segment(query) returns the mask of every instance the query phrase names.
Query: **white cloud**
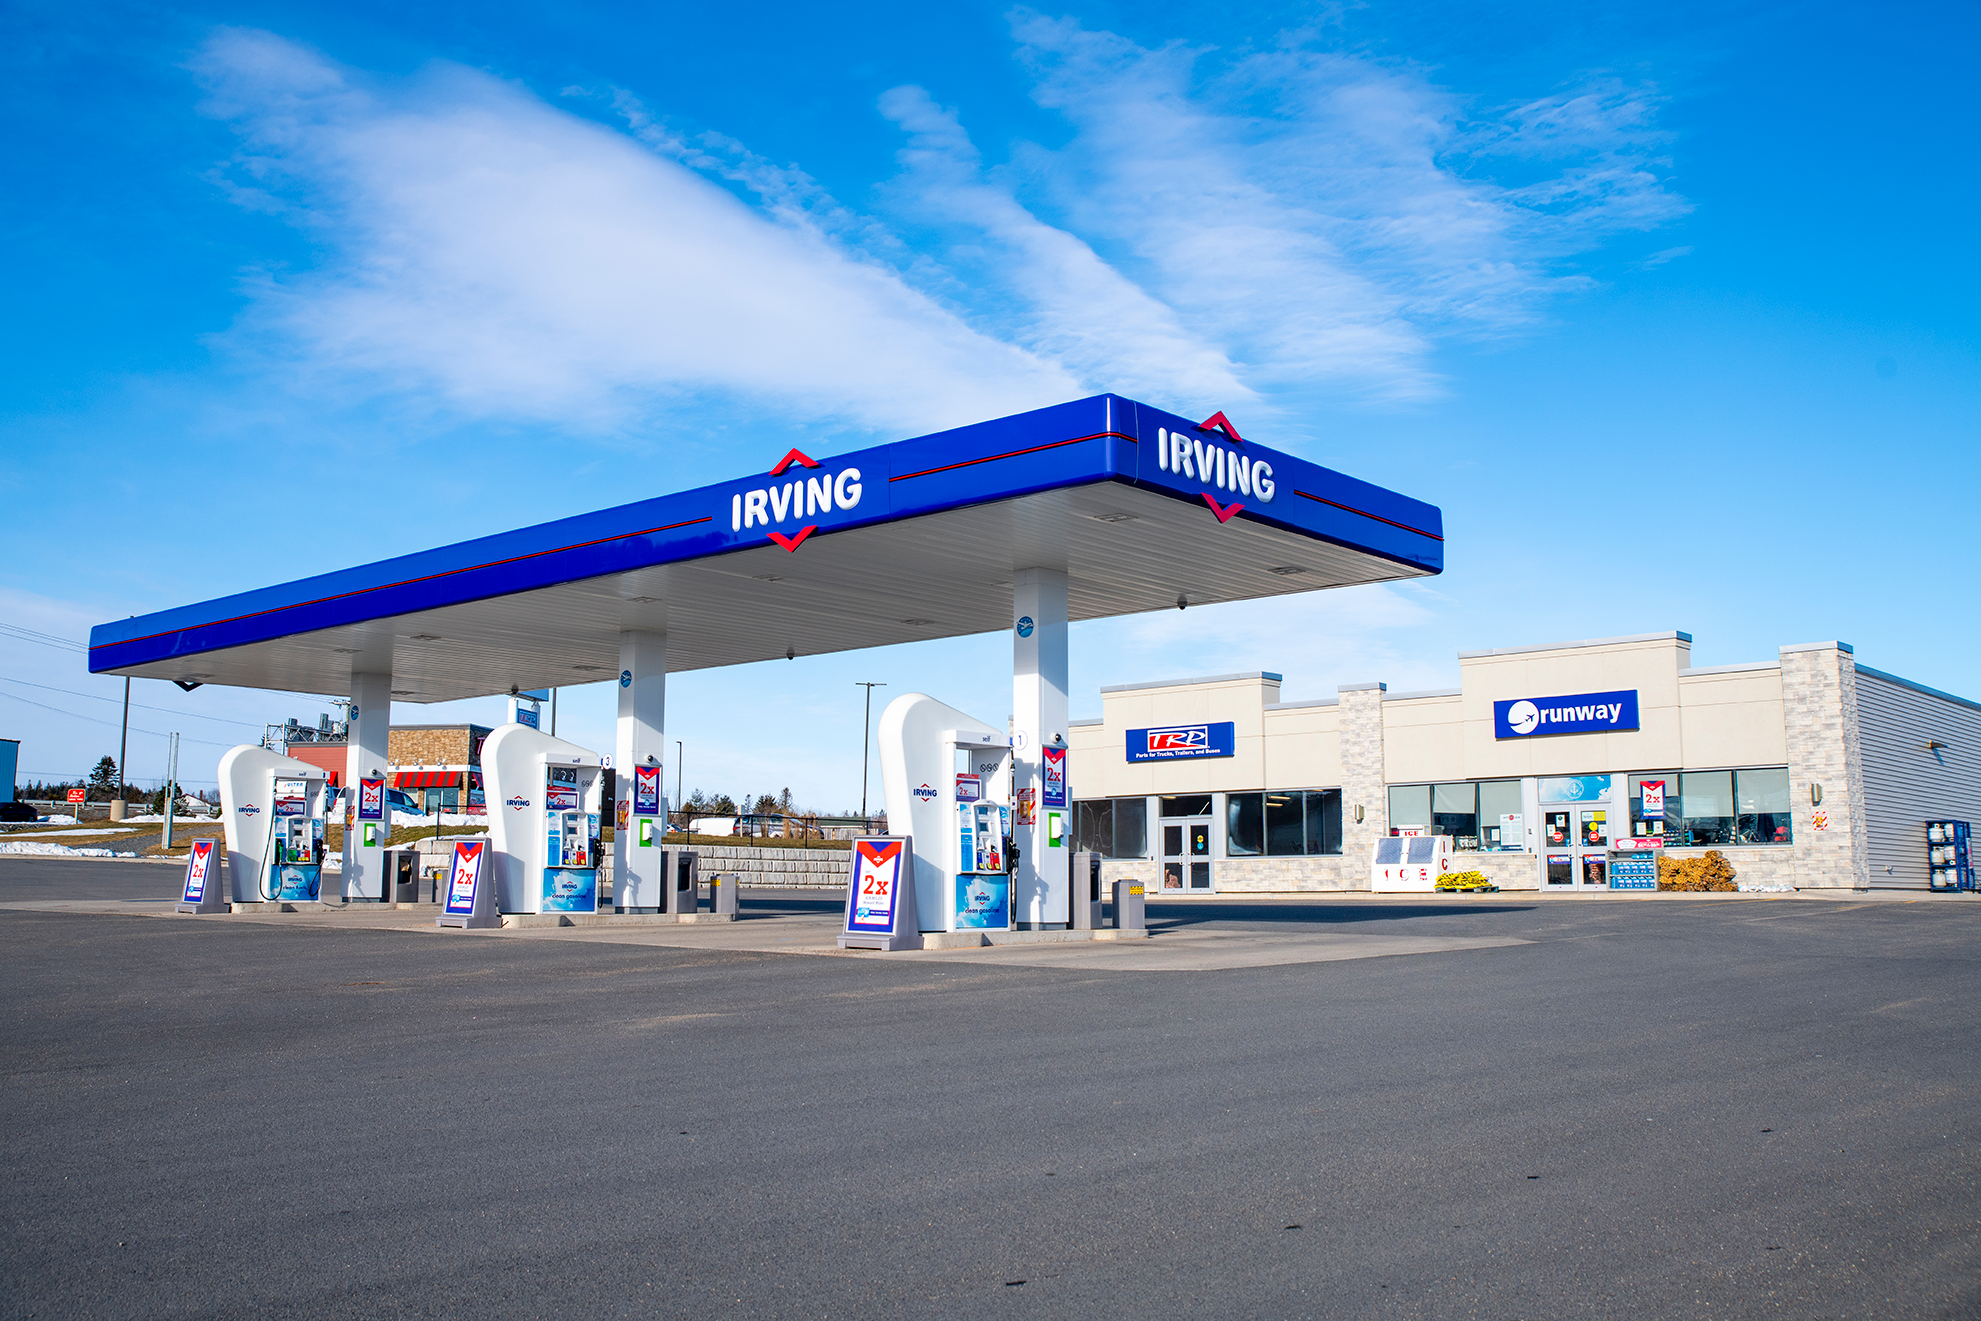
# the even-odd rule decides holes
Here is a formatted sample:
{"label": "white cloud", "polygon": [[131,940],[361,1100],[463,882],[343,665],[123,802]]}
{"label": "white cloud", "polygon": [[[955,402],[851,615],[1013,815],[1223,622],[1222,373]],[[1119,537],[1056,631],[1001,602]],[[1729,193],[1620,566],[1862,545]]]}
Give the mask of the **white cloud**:
{"label": "white cloud", "polygon": [[899,155],[905,170],[890,190],[905,210],[973,233],[948,255],[952,267],[965,261],[983,284],[1005,286],[1015,303],[1010,321],[1014,337],[1087,377],[1149,402],[1187,408],[1208,398],[1231,404],[1254,397],[1223,352],[1189,332],[1175,312],[1108,265],[1079,236],[1041,222],[1005,188],[984,177],[980,156],[952,109],[940,108],[921,87],[903,86],[882,96],[880,110],[910,134],[910,144]]}
{"label": "white cloud", "polygon": [[[1078,625],[1076,654],[1082,679],[1095,685],[1150,681],[1204,674],[1270,670],[1286,675],[1286,700],[1326,697],[1341,683],[1384,680],[1397,690],[1439,686],[1450,681],[1451,649],[1445,639],[1431,637],[1437,616],[1419,587],[1373,584],[1273,598],[1163,611]],[[1084,709],[1090,689],[1082,689],[1075,699]]]}
{"label": "white cloud", "polygon": [[785,411],[843,416],[868,425],[913,430],[972,421],[1080,395],[1083,383],[1069,370],[981,333],[888,270],[786,216],[766,216],[684,166],[482,73],[441,64],[407,84],[370,84],[269,33],[226,31],[212,39],[196,65],[212,91],[211,112],[236,122],[249,150],[238,170],[322,238],[329,256],[317,271],[263,278],[243,331],[297,347],[309,369],[437,399],[462,412],[603,423],[676,394],[709,389],[763,395]]}
{"label": "white cloud", "polygon": [[1530,102],[1493,117],[1471,118],[1460,98],[1407,69],[1297,44],[1216,64],[1182,43],[1155,49],[1021,9],[1013,23],[1042,104],[1061,111],[1077,130],[1067,147],[1032,156],[1075,229],[1230,358],[1255,389],[1291,389],[1318,379],[1349,383],[1377,395],[1410,396],[1436,389],[1425,362],[1439,338],[1504,332],[1537,319],[1547,298],[1585,283],[1553,264],[1618,229],[1655,226],[1686,209],[1655,177],[1650,98],[1610,81],[1588,91]]}
{"label": "white cloud", "polygon": [[1013,26],[1040,103],[1065,115],[1073,135],[1059,150],[1023,146],[1007,164],[985,163],[959,115],[917,86],[887,92],[879,108],[907,132],[900,173],[881,190],[893,225],[840,204],[800,169],[773,164],[719,132],[679,133],[624,89],[611,97],[630,131],[616,133],[481,72],[441,63],[406,81],[365,78],[267,32],[222,30],[196,60],[215,114],[237,125],[245,150],[219,180],[239,204],[284,215],[321,243],[315,268],[253,275],[253,305],[229,342],[316,381],[462,412],[601,426],[661,415],[697,391],[749,397],[758,411],[909,431],[977,420],[1109,387],[1188,410],[1206,402],[1269,413],[1276,396],[1322,384],[1383,399],[1435,393],[1430,357],[1444,339],[1510,333],[1545,316],[1551,298],[1587,285],[1568,261],[1619,230],[1655,227],[1686,209],[1659,178],[1653,95],[1608,78],[1483,113],[1408,67],[1314,48],[1297,32],[1275,49],[1229,57],[1176,43],[1155,49],[1020,9]]}

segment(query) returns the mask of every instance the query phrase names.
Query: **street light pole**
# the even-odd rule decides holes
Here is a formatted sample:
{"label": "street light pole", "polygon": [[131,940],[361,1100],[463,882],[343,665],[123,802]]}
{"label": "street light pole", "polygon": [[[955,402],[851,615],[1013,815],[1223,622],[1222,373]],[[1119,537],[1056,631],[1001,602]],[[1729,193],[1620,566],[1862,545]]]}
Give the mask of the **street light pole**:
{"label": "street light pole", "polygon": [[677,740],[677,783],[676,810],[683,813],[683,837],[684,843],[689,840],[688,821],[685,815],[685,807],[682,799],[683,783],[683,769],[684,749],[682,740]]}
{"label": "street light pole", "polygon": [[[128,779],[127,770],[128,714],[130,701],[131,677],[127,675],[125,685],[118,765],[118,783],[114,800],[121,805],[125,799],[125,786]],[[121,811],[114,814],[121,818]]]}
{"label": "street light pole", "polygon": [[856,682],[855,686],[861,686],[866,689],[865,700],[865,712],[863,720],[862,795],[861,804],[863,821],[867,816],[867,805],[871,712],[871,689],[877,686],[888,686],[884,683],[872,682]]}

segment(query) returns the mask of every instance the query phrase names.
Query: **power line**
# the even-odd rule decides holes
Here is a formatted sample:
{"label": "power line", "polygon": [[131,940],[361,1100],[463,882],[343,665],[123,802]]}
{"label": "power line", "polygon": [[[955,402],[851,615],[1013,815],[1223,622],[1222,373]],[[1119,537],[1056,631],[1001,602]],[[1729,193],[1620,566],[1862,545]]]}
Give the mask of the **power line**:
{"label": "power line", "polygon": [[[181,710],[155,707],[148,704],[132,703],[133,706],[169,714],[225,723],[231,723],[255,729],[261,729],[264,722],[249,722],[231,718],[219,717]],[[54,687],[17,679],[7,676],[0,676],[0,681],[28,686],[47,691],[63,693],[88,699],[116,702],[120,699]]]}
{"label": "power line", "polygon": [[[96,718],[50,706],[12,693],[0,692],[0,697],[4,697],[72,718],[117,728],[120,723]],[[234,744],[187,738],[186,742],[198,743],[206,746],[233,747]],[[167,737],[164,732],[133,727],[136,732],[159,737]]]}
{"label": "power line", "polygon": [[9,636],[18,640],[27,641],[76,652],[87,652],[88,648],[83,644],[12,624],[0,623],[0,635]]}

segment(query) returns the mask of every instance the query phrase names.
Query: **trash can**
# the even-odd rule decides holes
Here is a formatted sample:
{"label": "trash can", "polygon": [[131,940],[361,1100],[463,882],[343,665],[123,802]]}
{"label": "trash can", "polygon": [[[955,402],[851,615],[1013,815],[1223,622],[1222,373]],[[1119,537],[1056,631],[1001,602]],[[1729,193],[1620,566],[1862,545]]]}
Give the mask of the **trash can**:
{"label": "trash can", "polygon": [[383,903],[418,903],[420,893],[419,852],[412,849],[387,849],[383,854],[385,877]]}
{"label": "trash can", "polygon": [[715,873],[710,878],[711,910],[713,914],[734,916],[738,913],[739,887],[740,876],[734,874]]}
{"label": "trash can", "polygon": [[1114,928],[1121,930],[1146,930],[1144,884],[1139,880],[1118,880],[1113,885]]}
{"label": "trash can", "polygon": [[1071,928],[1077,930],[1093,930],[1103,926],[1101,895],[1101,856],[1098,852],[1083,850],[1074,852],[1072,861],[1070,906]]}
{"label": "trash can", "polygon": [[[699,895],[698,851],[684,849],[668,849],[664,851],[662,892],[665,903],[665,912],[678,915],[693,914],[699,910]],[[673,876],[673,885],[668,885],[664,879]]]}

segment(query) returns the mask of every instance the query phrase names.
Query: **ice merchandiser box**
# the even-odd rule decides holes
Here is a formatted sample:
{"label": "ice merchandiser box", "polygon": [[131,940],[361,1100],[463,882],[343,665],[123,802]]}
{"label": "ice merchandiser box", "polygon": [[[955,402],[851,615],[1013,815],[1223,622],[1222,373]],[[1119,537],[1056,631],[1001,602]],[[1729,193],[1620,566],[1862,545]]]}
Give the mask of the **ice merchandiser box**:
{"label": "ice merchandiser box", "polygon": [[483,743],[482,763],[488,808],[491,862],[495,870],[499,907],[503,913],[593,913],[599,909],[602,761],[598,754],[517,722],[496,728]]}

